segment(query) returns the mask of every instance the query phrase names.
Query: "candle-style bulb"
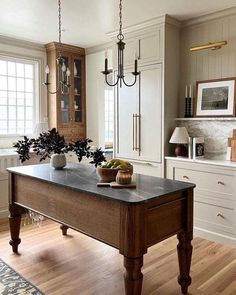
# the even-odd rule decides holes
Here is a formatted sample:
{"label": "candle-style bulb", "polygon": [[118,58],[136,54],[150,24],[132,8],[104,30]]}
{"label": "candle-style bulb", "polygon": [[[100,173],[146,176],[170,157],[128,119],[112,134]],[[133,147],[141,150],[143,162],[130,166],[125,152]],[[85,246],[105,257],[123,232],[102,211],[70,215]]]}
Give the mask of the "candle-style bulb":
{"label": "candle-style bulb", "polygon": [[50,70],[48,65],[46,65],[45,69],[45,73],[48,74],[49,74]]}
{"label": "candle-style bulb", "polygon": [[66,74],[67,78],[68,77],[70,76],[70,72],[69,67],[67,67]]}
{"label": "candle-style bulb", "polygon": [[66,66],[64,62],[63,61],[62,68],[62,72],[66,72]]}

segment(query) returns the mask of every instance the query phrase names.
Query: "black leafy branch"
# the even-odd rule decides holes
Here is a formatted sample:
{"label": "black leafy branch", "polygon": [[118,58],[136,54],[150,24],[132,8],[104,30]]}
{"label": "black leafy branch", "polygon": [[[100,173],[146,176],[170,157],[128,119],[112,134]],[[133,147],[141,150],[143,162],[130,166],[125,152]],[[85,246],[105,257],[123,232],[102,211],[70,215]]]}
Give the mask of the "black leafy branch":
{"label": "black leafy branch", "polygon": [[92,140],[88,138],[84,139],[80,139],[74,142],[70,143],[66,143],[64,137],[60,135],[56,128],[52,129],[46,132],[40,133],[39,137],[35,139],[34,138],[30,139],[25,135],[23,140],[19,140],[13,147],[15,147],[16,151],[19,155],[19,159],[23,162],[30,159],[30,148],[39,156],[40,161],[44,160],[51,157],[51,154],[63,154],[67,153],[71,151],[76,153],[79,163],[84,157],[93,159],[89,162],[97,167],[102,164],[102,162],[106,161],[104,154],[104,151],[100,148],[92,152],[91,147]]}

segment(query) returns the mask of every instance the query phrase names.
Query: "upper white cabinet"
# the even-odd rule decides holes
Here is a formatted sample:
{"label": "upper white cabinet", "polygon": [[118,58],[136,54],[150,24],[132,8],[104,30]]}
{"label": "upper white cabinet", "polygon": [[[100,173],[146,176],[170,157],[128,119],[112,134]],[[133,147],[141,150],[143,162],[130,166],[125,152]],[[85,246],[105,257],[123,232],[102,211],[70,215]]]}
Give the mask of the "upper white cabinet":
{"label": "upper white cabinet", "polygon": [[[128,84],[134,81],[133,71],[135,57],[138,57],[138,69],[140,72],[137,83],[132,87],[127,87],[124,85],[115,92],[115,105],[116,115],[114,156],[127,159],[135,165],[135,172],[158,176],[164,176],[164,155],[168,153],[168,140],[175,126],[174,118],[177,116],[178,108],[178,88],[179,66],[178,62],[179,58],[179,26],[177,21],[167,16],[126,29],[124,32],[126,46],[124,51],[125,69],[125,79]],[[117,47],[115,44],[113,58],[114,57],[115,72],[117,61]],[[115,43],[116,34],[111,35]]]}
{"label": "upper white cabinet", "polygon": [[[141,35],[128,38],[125,38],[124,62],[125,66],[134,66],[134,59],[137,57],[139,61],[139,64],[143,64],[151,62],[151,63],[156,62],[162,62],[164,55],[163,37],[164,31],[162,26],[150,31],[150,30],[142,32]],[[117,47],[115,44],[114,49],[114,64],[117,65],[117,60],[116,51]]]}

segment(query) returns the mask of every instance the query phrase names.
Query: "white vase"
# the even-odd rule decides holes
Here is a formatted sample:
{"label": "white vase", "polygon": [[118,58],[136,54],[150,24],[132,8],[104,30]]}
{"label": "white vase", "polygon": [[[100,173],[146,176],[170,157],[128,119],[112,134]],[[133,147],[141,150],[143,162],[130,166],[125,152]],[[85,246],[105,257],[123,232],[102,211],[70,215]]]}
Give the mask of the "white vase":
{"label": "white vase", "polygon": [[75,61],[74,64],[74,76],[77,76],[77,69]]}
{"label": "white vase", "polygon": [[51,167],[52,167],[57,170],[62,169],[66,166],[66,158],[65,154],[54,154],[51,156],[50,163]]}

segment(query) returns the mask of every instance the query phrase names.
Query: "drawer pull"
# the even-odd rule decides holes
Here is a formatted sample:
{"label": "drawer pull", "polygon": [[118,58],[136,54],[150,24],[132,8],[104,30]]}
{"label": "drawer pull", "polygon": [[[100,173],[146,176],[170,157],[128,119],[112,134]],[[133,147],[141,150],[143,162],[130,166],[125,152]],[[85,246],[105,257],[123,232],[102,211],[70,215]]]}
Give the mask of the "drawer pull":
{"label": "drawer pull", "polygon": [[225,218],[223,214],[220,212],[218,212],[217,215],[217,217],[220,217],[224,219]]}
{"label": "drawer pull", "polygon": [[216,182],[220,185],[225,185],[225,183],[221,181]]}
{"label": "drawer pull", "polygon": [[189,177],[184,175],[183,178],[184,179],[190,180],[189,179]]}

